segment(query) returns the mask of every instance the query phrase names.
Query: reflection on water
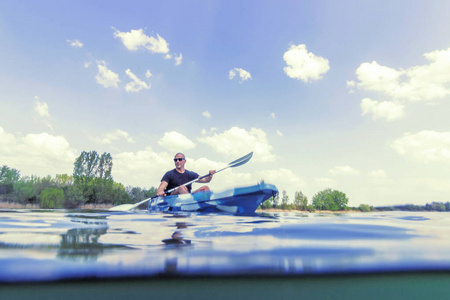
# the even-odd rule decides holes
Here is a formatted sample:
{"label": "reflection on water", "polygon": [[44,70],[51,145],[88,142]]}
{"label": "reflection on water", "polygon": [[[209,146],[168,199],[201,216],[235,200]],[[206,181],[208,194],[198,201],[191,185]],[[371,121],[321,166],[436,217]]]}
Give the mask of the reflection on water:
{"label": "reflection on water", "polygon": [[107,230],[106,225],[104,228],[96,229],[92,229],[88,228],[84,229],[71,229],[65,234],[61,235],[61,242],[58,253],[58,258],[64,259],[81,260],[95,260],[103,251],[103,244],[98,242],[100,235],[106,234]]}
{"label": "reflection on water", "polygon": [[231,275],[289,275],[418,270],[450,270],[450,259],[447,254],[450,249],[450,219],[447,213],[402,213],[398,212],[331,215],[290,213],[266,214],[249,217],[212,214],[198,214],[176,215],[143,212],[127,213],[114,212],[29,211],[0,210],[0,281],[28,281],[91,277],[112,277],[178,275],[206,275],[210,276]]}
{"label": "reflection on water", "polygon": [[187,229],[187,223],[183,222],[176,222],[175,226],[177,230],[173,233],[170,239],[165,239],[161,241],[168,246],[174,246],[178,247],[183,246],[190,246],[191,244],[191,240],[185,239],[183,236],[183,229]]}
{"label": "reflection on water", "polygon": [[[191,246],[191,240],[183,238],[183,232],[188,226],[186,222],[176,222],[175,224],[176,230],[169,239],[163,239],[162,242],[166,245],[167,249],[178,248],[180,247]],[[174,275],[178,272],[177,268],[178,264],[178,260],[176,256],[167,258],[166,257],[164,269],[163,273],[167,275]]]}

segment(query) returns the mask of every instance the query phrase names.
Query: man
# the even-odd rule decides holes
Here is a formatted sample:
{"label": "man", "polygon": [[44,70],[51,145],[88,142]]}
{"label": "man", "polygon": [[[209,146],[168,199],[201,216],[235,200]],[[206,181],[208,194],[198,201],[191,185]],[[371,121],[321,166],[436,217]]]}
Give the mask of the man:
{"label": "man", "polygon": [[[192,188],[191,184],[184,186],[181,185],[188,182],[201,177],[196,173],[185,169],[186,158],[183,153],[177,153],[174,158],[175,165],[175,169],[166,172],[161,181],[161,183],[157,190],[157,196],[166,196],[165,190],[169,190],[179,186],[179,188],[174,191],[169,194],[171,195],[184,194],[191,193],[191,187]],[[210,182],[213,176],[216,171],[211,169],[208,176],[197,181],[197,182],[202,183],[206,183]],[[206,185],[201,187],[192,193],[196,193],[202,191],[209,191],[209,189]]]}

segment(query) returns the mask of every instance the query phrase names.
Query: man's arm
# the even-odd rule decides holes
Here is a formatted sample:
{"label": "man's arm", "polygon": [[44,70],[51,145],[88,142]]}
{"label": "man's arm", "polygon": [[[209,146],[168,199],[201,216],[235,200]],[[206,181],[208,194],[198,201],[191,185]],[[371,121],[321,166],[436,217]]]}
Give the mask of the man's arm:
{"label": "man's arm", "polygon": [[198,179],[198,183],[207,183],[211,181],[213,176],[216,171],[217,170],[210,170],[209,172],[209,176],[206,177],[199,180]]}
{"label": "man's arm", "polygon": [[165,195],[164,191],[167,187],[168,186],[168,182],[164,181],[161,181],[161,183],[157,190],[157,196],[166,196],[166,193]]}

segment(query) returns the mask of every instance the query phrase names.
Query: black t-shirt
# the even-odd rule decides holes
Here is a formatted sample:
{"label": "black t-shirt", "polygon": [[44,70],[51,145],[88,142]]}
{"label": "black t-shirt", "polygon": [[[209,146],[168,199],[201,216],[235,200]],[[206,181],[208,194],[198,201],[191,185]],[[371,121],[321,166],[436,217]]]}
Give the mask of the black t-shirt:
{"label": "black t-shirt", "polygon": [[[166,190],[170,190],[171,189],[179,186],[183,184],[198,178],[199,176],[197,173],[187,170],[186,169],[184,173],[177,172],[176,169],[174,169],[165,173],[165,174],[161,180],[162,181],[164,181],[168,183]],[[187,187],[189,191],[190,192],[192,188],[192,184],[188,184]]]}

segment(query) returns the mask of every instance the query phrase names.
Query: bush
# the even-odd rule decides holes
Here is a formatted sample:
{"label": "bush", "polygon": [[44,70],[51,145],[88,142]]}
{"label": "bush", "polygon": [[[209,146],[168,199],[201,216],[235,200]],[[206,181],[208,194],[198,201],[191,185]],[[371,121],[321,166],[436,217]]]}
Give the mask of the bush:
{"label": "bush", "polygon": [[261,209],[268,209],[272,208],[272,198],[269,199],[263,202],[260,206]]}
{"label": "bush", "polygon": [[314,195],[312,202],[315,208],[319,210],[332,210],[330,211],[346,210],[347,208],[348,199],[344,193],[336,190],[326,189]]}
{"label": "bush", "polygon": [[35,197],[35,192],[33,183],[27,178],[25,178],[18,181],[13,184],[15,197],[15,201],[23,205],[27,204],[29,200]]}
{"label": "bush", "polygon": [[64,193],[62,189],[54,188],[45,188],[41,193],[41,208],[50,209],[58,208],[62,208],[64,203]]}
{"label": "bush", "polygon": [[369,205],[365,204],[360,204],[359,209],[362,212],[369,212],[371,211],[371,207]]}
{"label": "bush", "polygon": [[75,186],[68,186],[64,188],[65,199],[64,206],[66,208],[67,208],[71,209],[76,208],[84,204],[85,203],[85,199],[84,199],[82,190],[79,187]]}
{"label": "bush", "polygon": [[311,204],[306,206],[306,210],[311,213],[316,211],[315,207]]}

